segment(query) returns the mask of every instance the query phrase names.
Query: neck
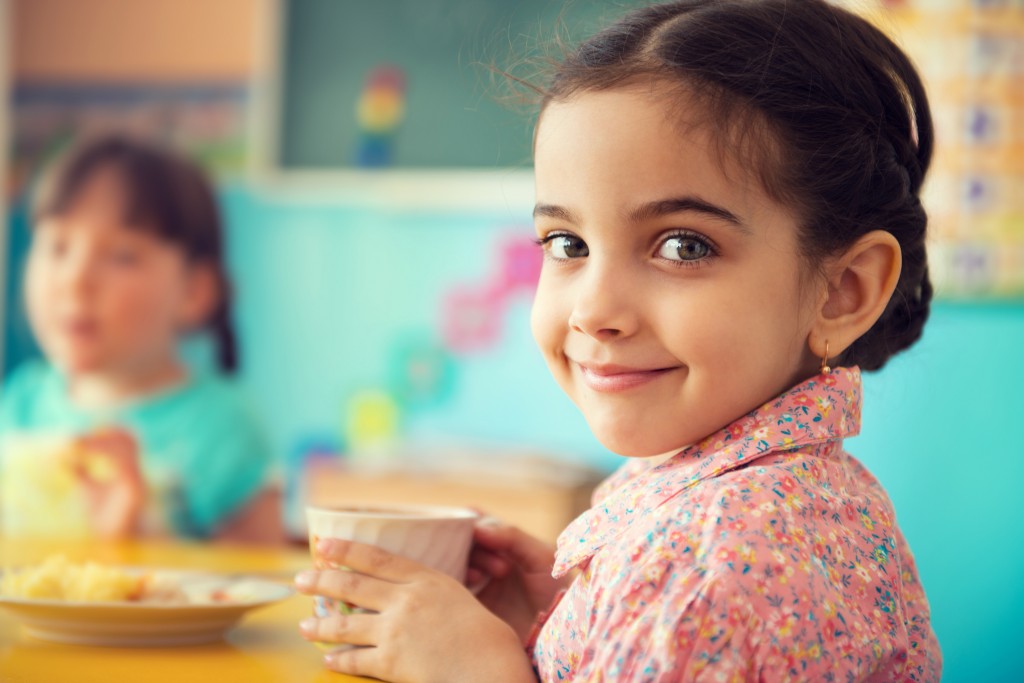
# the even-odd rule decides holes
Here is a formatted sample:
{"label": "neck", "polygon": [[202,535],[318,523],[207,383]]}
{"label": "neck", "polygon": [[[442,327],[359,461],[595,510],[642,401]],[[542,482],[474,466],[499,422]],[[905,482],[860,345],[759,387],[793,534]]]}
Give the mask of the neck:
{"label": "neck", "polygon": [[187,378],[187,369],[174,355],[168,355],[154,361],[131,367],[113,368],[75,374],[68,377],[69,393],[72,401],[80,407],[90,409],[108,409],[117,407],[129,401],[141,398],[169,389],[182,383]]}
{"label": "neck", "polygon": [[672,450],[665,453],[653,456],[649,456],[645,459],[649,464],[650,467],[655,467],[667,461],[677,454],[686,449],[689,446],[683,446]]}

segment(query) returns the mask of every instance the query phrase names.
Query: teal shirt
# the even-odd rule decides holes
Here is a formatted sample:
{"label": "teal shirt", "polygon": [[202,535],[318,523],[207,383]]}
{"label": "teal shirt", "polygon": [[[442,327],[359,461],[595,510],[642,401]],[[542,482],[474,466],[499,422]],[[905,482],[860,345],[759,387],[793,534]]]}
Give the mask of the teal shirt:
{"label": "teal shirt", "polygon": [[219,525],[243,507],[267,482],[271,454],[259,425],[239,390],[230,381],[214,376],[195,376],[179,387],[103,413],[82,410],[70,402],[64,378],[48,364],[34,360],[19,367],[0,389],[0,436],[10,431],[29,434],[40,432],[77,434],[103,427],[118,426],[129,429],[140,443],[143,472],[152,491],[160,491],[159,513],[164,526],[180,536],[209,537]]}

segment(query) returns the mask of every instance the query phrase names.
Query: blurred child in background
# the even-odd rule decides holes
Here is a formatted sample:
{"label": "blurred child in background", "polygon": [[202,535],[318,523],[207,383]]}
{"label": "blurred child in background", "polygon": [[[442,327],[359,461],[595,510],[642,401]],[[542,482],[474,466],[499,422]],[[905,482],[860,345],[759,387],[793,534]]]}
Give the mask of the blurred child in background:
{"label": "blurred child in background", "polygon": [[30,324],[46,358],[20,366],[0,390],[0,476],[3,486],[3,524],[9,533],[119,537],[168,533],[188,537],[267,541],[281,536],[277,502],[265,486],[271,456],[255,419],[237,388],[221,374],[193,372],[182,360],[178,344],[187,333],[204,330],[215,338],[219,368],[225,376],[235,371],[238,360],[230,313],[231,296],[220,217],[211,187],[198,167],[163,148],[122,137],[106,136],[76,147],[43,178],[33,205],[33,236],[24,283]]}

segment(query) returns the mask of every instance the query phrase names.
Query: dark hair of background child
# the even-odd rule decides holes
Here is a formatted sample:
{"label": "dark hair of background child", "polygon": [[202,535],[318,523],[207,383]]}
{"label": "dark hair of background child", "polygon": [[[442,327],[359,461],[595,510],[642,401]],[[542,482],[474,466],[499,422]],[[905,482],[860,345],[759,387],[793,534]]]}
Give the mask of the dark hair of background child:
{"label": "dark hair of background child", "polygon": [[864,19],[822,0],[685,0],[635,9],[621,20],[569,50],[548,69],[547,86],[534,86],[534,74],[525,79],[505,74],[539,94],[541,108],[553,101],[564,101],[581,92],[606,90],[654,81],[667,83],[666,102],[676,93],[698,99],[722,156],[755,159],[754,170],[769,196],[797,212],[803,257],[812,268],[819,268],[827,257],[840,254],[868,232],[885,229],[897,239],[902,249],[902,271],[893,297],[877,323],[833,363],[860,366],[866,370],[879,370],[891,356],[912,345],[921,335],[932,295],[925,250],[927,217],[918,197],[933,151],[933,128],[926,93],[911,61],[890,39]]}
{"label": "dark hair of background child", "polygon": [[231,283],[225,266],[224,241],[221,219],[213,191],[204,173],[196,164],[173,152],[156,144],[118,135],[108,135],[89,139],[75,146],[47,171],[39,185],[32,207],[33,225],[45,217],[58,216],[70,209],[81,190],[96,172],[111,170],[116,172],[126,191],[125,225],[149,232],[182,249],[189,262],[213,268],[219,286],[219,304],[204,325],[215,337],[218,363],[223,372],[233,373],[239,365],[239,354],[231,317]]}

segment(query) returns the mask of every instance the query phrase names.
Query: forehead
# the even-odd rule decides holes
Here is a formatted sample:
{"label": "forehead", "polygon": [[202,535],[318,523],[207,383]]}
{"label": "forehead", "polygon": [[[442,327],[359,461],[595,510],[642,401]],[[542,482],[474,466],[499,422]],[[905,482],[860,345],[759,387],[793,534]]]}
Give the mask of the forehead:
{"label": "forehead", "polygon": [[649,86],[640,85],[610,90],[581,92],[567,100],[549,102],[538,123],[535,151],[537,201],[557,204],[598,200],[608,206],[640,203],[686,194],[721,205],[753,221],[763,214],[789,213],[769,199],[757,180],[756,173],[729,154],[722,154],[723,148],[700,105],[683,93],[655,94]]}
{"label": "forehead", "polygon": [[138,211],[138,197],[134,197],[123,170],[113,165],[106,165],[97,168],[80,179],[52,188],[51,193],[37,215],[36,229],[73,232],[83,237],[113,237],[138,241],[158,240],[159,236],[152,221]]}
{"label": "forehead", "polygon": [[119,171],[111,167],[100,167],[81,178],[65,179],[48,188],[44,200],[38,210],[40,223],[97,222],[108,227],[116,227],[125,222],[128,211],[128,192],[123,178]]}

